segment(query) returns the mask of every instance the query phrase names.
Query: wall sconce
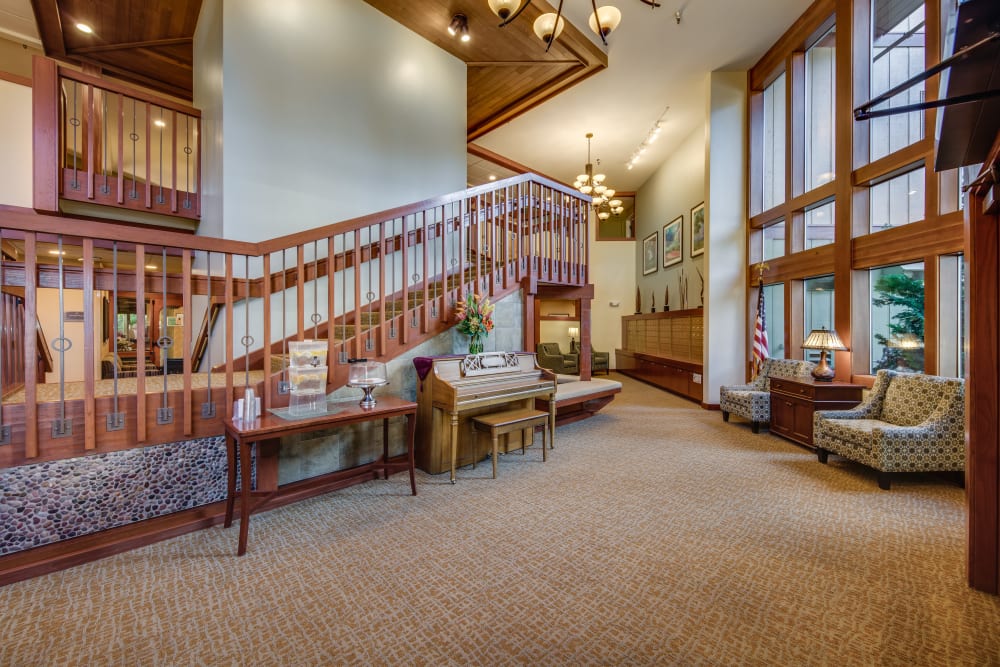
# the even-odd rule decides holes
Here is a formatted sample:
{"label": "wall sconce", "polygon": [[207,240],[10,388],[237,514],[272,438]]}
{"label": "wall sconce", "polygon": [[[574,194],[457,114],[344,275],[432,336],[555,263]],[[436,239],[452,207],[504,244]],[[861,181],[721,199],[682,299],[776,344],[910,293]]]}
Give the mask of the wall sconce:
{"label": "wall sconce", "polygon": [[460,41],[465,42],[469,42],[471,38],[469,33],[468,22],[466,15],[459,13],[453,16],[447,29],[449,34],[452,36],[459,36]]}
{"label": "wall sconce", "polygon": [[833,380],[835,374],[833,369],[827,364],[827,350],[847,350],[835,331],[829,331],[824,328],[817,330],[812,330],[802,345],[802,349],[816,349],[821,350],[820,363],[812,370],[812,376],[818,381],[829,382]]}

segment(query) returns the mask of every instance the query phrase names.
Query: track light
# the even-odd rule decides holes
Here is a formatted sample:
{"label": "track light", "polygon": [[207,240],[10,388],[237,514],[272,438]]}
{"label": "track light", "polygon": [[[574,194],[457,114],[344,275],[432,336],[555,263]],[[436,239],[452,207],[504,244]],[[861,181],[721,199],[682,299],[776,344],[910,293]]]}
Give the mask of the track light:
{"label": "track light", "polygon": [[452,36],[458,36],[461,42],[469,42],[471,38],[468,27],[468,20],[466,15],[460,13],[453,16],[447,29],[449,34]]}

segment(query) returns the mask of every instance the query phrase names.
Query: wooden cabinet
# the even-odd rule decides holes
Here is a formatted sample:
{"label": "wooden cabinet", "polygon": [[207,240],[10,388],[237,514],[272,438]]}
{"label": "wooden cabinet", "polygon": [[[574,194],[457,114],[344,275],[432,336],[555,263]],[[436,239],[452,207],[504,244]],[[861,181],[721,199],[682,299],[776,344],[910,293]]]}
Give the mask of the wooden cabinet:
{"label": "wooden cabinet", "polygon": [[770,386],[771,432],[808,447],[813,447],[813,413],[817,410],[850,409],[862,400],[863,386],[840,382],[818,382],[811,379],[776,377],[771,377]]}
{"label": "wooden cabinet", "polygon": [[703,395],[702,388],[703,312],[701,308],[685,310],[627,316],[622,318],[622,339],[626,348],[616,350],[616,370],[623,373],[685,397],[701,402]]}

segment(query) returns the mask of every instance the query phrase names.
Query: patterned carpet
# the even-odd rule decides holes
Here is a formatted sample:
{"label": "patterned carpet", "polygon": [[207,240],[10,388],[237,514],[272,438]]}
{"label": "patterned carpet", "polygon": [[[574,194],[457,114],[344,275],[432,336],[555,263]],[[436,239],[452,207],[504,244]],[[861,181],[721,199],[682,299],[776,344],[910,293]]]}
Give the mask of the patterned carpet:
{"label": "patterned carpet", "polygon": [[489,464],[462,470],[454,487],[442,476],[418,475],[419,497],[410,497],[405,474],[340,491],[253,517],[248,555],[235,558],[237,529],[211,529],[0,589],[0,665],[27,665],[923,665],[1000,665],[1000,599],[969,590],[964,582],[965,514],[963,490],[931,477],[903,478],[888,492],[878,490],[873,473],[836,458],[826,467],[804,450],[768,434],[753,436],[746,424],[723,424],[720,415],[621,377],[624,392],[596,418],[558,428],[554,453],[544,465],[538,447],[502,457],[498,480],[491,480]]}

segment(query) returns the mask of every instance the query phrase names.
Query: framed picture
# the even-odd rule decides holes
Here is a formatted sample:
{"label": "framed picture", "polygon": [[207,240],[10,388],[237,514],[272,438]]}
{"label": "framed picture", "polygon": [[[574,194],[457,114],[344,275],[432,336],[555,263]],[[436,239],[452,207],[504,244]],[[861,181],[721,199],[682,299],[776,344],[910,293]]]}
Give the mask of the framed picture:
{"label": "framed picture", "polygon": [[705,236],[704,201],[695,207],[691,209],[690,215],[691,221],[691,249],[690,253],[692,257],[704,254]]}
{"label": "framed picture", "polygon": [[682,232],[683,216],[680,216],[663,226],[662,233],[662,267],[666,268],[683,260],[682,253]]}
{"label": "framed picture", "polygon": [[643,259],[643,275],[651,274],[658,270],[657,241],[658,234],[655,231],[645,238],[642,243]]}

